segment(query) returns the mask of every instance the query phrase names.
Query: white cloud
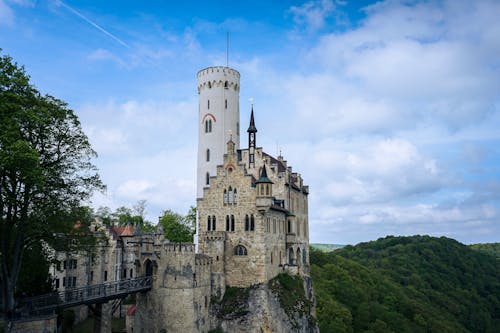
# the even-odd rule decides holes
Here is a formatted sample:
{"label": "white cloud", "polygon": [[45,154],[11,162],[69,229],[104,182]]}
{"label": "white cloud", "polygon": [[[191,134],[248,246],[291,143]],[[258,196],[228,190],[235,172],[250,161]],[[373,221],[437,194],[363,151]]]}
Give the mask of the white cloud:
{"label": "white cloud", "polygon": [[333,13],[335,9],[335,4],[330,0],[320,0],[318,1],[310,1],[305,3],[300,6],[294,6],[290,7],[289,11],[293,16],[294,22],[298,25],[304,25],[309,30],[317,30],[321,28],[325,25],[325,21],[327,17]]}
{"label": "white cloud", "polygon": [[0,0],[0,25],[2,25],[11,26],[14,22],[14,18],[15,18],[13,10],[10,8],[4,0]]}

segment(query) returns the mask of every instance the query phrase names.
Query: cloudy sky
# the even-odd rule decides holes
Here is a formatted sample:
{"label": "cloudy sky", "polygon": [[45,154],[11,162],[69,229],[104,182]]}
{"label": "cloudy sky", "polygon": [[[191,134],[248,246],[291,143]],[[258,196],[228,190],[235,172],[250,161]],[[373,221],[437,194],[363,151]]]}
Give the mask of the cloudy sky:
{"label": "cloudy sky", "polygon": [[279,150],[310,186],[310,237],[312,242],[351,244],[388,235],[426,234],[451,237],[465,243],[500,241],[500,2],[496,1],[306,1],[204,1],[104,1],[0,0],[0,48],[28,70],[34,84],[42,91],[64,100],[76,111],[99,157],[95,162],[108,189],[94,197],[93,206],[131,206],[139,200],[147,199],[149,220],[155,221],[165,208],[184,213],[195,204],[197,125],[196,72],[204,67],[226,64],[226,33],[230,32],[229,65],[241,73],[240,109],[244,134],[250,109],[249,98],[254,98],[259,145],[273,155]]}

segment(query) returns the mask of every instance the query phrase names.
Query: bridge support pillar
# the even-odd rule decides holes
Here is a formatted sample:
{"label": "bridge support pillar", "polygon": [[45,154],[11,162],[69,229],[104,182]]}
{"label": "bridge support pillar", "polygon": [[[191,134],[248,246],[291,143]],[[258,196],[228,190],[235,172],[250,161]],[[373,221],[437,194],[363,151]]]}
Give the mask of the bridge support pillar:
{"label": "bridge support pillar", "polygon": [[112,333],[111,326],[111,305],[108,301],[107,303],[100,303],[95,305],[94,319],[94,332],[101,333]]}

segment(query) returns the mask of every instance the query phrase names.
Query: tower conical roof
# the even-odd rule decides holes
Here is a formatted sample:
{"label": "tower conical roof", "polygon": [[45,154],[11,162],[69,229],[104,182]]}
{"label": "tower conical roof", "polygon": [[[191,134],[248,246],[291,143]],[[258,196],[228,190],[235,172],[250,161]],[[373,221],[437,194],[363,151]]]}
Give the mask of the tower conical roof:
{"label": "tower conical roof", "polygon": [[257,132],[257,128],[255,127],[254,114],[253,109],[253,105],[251,111],[250,123],[249,127],[247,131],[249,133],[255,133]]}
{"label": "tower conical roof", "polygon": [[255,182],[256,184],[263,183],[272,183],[270,184],[274,183],[268,178],[265,163],[264,165],[261,172],[260,178]]}

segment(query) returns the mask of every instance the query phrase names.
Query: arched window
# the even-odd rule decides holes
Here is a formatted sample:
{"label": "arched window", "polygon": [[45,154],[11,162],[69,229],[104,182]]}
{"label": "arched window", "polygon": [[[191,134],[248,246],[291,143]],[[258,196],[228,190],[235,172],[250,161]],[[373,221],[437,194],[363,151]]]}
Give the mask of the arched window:
{"label": "arched window", "polygon": [[235,229],[235,220],[234,215],[231,215],[231,231],[234,231]]}
{"label": "arched window", "polygon": [[226,215],[226,231],[229,231],[230,230],[229,217],[230,216]]}
{"label": "arched window", "polygon": [[212,216],[212,230],[214,230],[215,232],[216,228],[216,217],[214,216]]}
{"label": "arched window", "polygon": [[254,215],[252,213],[250,220],[250,230],[253,231],[254,231],[255,225]]}
{"label": "arched window", "polygon": [[245,231],[248,231],[249,229],[249,216],[247,215],[245,215]]}
{"label": "arched window", "polygon": [[208,125],[208,120],[206,120],[205,123],[205,132],[208,133],[209,132]]}
{"label": "arched window", "polygon": [[209,185],[210,183],[210,176],[208,172],[206,174],[206,185]]}
{"label": "arched window", "polygon": [[225,87],[227,90],[228,86],[228,81],[225,81],[224,85],[224,89]]}
{"label": "arched window", "polygon": [[231,204],[233,203],[233,191],[231,185],[228,190],[228,203]]}
{"label": "arched window", "polygon": [[293,248],[290,248],[289,251],[289,265],[294,265],[295,263],[294,253]]}
{"label": "arched window", "polygon": [[244,246],[240,245],[239,245],[234,248],[234,252],[233,252],[235,256],[247,256],[247,250]]}
{"label": "arched window", "polygon": [[207,223],[207,230],[210,231],[211,229],[211,218],[212,217],[208,216]]}
{"label": "arched window", "polygon": [[308,264],[307,263],[307,256],[306,249],[304,249],[302,253],[302,260],[304,265]]}
{"label": "arched window", "polygon": [[210,161],[210,149],[207,149],[206,152],[206,160],[207,162]]}
{"label": "arched window", "polygon": [[208,120],[209,124],[209,132],[212,132],[212,120],[210,119]]}
{"label": "arched window", "polygon": [[235,188],[233,192],[233,201],[236,205],[237,201],[237,189]]}
{"label": "arched window", "polygon": [[226,204],[228,203],[228,196],[227,191],[228,190],[224,189],[223,199],[223,203]]}

